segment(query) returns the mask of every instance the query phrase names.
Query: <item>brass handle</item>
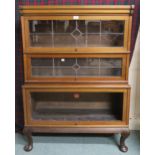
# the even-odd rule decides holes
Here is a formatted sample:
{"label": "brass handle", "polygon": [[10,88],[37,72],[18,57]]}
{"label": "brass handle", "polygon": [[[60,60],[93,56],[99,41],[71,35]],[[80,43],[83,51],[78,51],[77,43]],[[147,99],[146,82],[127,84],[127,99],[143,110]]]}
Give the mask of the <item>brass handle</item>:
{"label": "brass handle", "polygon": [[73,95],[75,99],[79,99],[80,98],[80,94],[78,93],[74,93]]}

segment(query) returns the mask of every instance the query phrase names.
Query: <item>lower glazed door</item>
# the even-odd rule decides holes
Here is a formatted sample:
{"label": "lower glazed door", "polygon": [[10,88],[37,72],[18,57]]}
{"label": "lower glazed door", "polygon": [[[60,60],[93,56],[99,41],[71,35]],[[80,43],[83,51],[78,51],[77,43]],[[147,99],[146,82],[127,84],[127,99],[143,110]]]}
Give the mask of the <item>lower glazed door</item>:
{"label": "lower glazed door", "polygon": [[128,102],[129,88],[116,88],[118,89],[100,87],[102,88],[89,88],[89,86],[82,88],[77,88],[73,86],[67,88],[67,86],[57,88],[52,86],[44,86],[39,88],[34,86],[29,87],[24,85],[23,91],[24,95],[25,123],[31,126],[93,126],[95,125],[100,126],[111,125],[109,126],[122,125],[127,125],[128,121],[127,122],[128,110]]}

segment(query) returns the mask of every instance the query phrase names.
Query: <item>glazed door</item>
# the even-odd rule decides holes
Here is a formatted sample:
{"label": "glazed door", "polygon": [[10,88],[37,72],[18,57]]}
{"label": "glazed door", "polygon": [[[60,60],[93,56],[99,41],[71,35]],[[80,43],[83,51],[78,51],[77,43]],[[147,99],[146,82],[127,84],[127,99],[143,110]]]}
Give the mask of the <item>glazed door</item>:
{"label": "glazed door", "polygon": [[24,56],[25,64],[25,80],[28,82],[61,82],[87,82],[100,81],[104,82],[104,80],[107,81],[117,80],[118,81],[122,81],[127,79],[128,70],[126,68],[128,61],[128,57],[126,54],[122,55],[118,54],[108,55],[104,54],[100,55],[76,55],[78,54],[70,55],[53,55],[49,54],[45,55],[35,55],[29,54],[31,55],[26,55]]}
{"label": "glazed door", "polygon": [[23,32],[24,44],[25,52],[44,52],[42,51],[58,53],[62,52],[65,53],[70,53],[74,52],[79,53],[96,52],[94,53],[107,52],[123,52],[128,51],[128,40],[127,40],[129,28],[129,16],[52,16],[40,17],[34,16],[36,17],[30,16],[32,17],[22,17]]}
{"label": "glazed door", "polygon": [[91,89],[87,89],[80,88],[77,90],[76,88],[72,89],[68,89],[60,88],[62,89],[40,88],[39,89],[33,88],[25,88],[24,91],[25,100],[24,101],[26,120],[27,125],[43,125],[48,126],[46,125],[70,126],[81,125],[85,126],[92,125],[123,125],[127,124],[126,120],[127,115],[128,95],[128,89],[95,89],[97,88]]}

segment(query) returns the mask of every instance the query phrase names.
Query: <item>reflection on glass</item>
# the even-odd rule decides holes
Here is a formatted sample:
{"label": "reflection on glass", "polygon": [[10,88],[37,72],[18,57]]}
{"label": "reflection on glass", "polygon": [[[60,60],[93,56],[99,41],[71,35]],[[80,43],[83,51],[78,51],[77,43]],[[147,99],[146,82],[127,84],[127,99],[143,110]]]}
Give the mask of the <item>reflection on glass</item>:
{"label": "reflection on glass", "polygon": [[29,22],[30,38],[30,45],[34,47],[119,47],[123,46],[124,34],[124,21],[102,21],[98,20],[92,21],[93,20],[88,21],[88,20],[57,20],[30,20]]}
{"label": "reflection on glass", "polygon": [[122,59],[120,58],[32,58],[31,61],[31,70],[32,76],[36,76],[55,77],[64,77],[66,76],[78,78],[79,77],[97,77],[116,76],[121,76],[122,72]]}
{"label": "reflection on glass", "polygon": [[51,92],[34,92],[30,94],[31,98],[32,116],[33,119],[40,120],[49,120],[70,121],[102,121],[106,120],[110,121],[115,120],[122,120],[122,113],[123,93],[99,93],[101,92],[95,93],[82,93],[78,92],[74,93],[67,93],[63,92],[57,93]]}

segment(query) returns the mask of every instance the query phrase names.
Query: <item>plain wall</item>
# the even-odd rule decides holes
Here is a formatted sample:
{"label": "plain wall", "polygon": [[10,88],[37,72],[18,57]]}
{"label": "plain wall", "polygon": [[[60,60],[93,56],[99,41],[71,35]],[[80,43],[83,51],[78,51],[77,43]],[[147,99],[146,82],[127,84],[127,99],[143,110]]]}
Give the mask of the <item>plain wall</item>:
{"label": "plain wall", "polygon": [[137,37],[137,38],[135,46],[134,52],[131,63],[129,69],[129,83],[131,86],[131,90],[130,107],[130,121],[129,125],[131,130],[140,130],[140,36],[139,31]]}

